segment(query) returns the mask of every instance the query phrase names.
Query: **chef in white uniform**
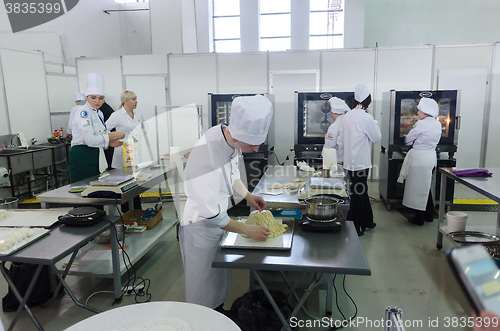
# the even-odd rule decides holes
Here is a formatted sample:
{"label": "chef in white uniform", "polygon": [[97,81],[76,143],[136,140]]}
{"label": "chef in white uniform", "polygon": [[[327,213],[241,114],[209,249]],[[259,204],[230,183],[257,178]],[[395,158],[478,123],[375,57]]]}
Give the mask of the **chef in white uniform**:
{"label": "chef in white uniform", "polygon": [[406,156],[402,168],[402,172],[398,181],[402,182],[406,174],[405,186],[403,200],[403,205],[416,210],[415,218],[409,219],[410,222],[417,225],[423,225],[425,221],[433,222],[433,211],[434,207],[430,190],[433,170],[437,163],[437,158],[435,149],[439,142],[442,134],[441,124],[436,118],[439,112],[439,107],[435,100],[428,98],[422,98],[417,106],[419,119],[405,138],[406,145],[413,145],[413,147]]}
{"label": "chef in white uniform", "polygon": [[373,214],[368,194],[367,179],[369,169],[372,168],[371,159],[371,144],[381,141],[381,133],[377,122],[373,117],[371,111],[367,110],[371,102],[371,96],[367,88],[364,84],[360,84],[355,87],[354,98],[352,105],[353,109],[345,114],[344,117],[338,139],[339,150],[339,154],[343,161],[343,168],[348,171],[350,183],[351,202],[348,218],[353,221],[359,236],[363,235],[366,228],[372,228],[376,226],[373,220]]}
{"label": "chef in white uniform", "polygon": [[68,158],[68,165],[70,184],[96,175],[107,168],[104,156],[104,152],[100,157],[100,150],[109,146],[114,147],[122,146],[122,142],[118,140],[126,137],[123,132],[115,132],[107,133],[106,127],[102,113],[99,109],[104,102],[105,96],[105,88],[104,75],[97,73],[89,73],[87,76],[87,88],[86,93],[87,103],[79,109],[79,113],[75,115],[72,125],[73,138],[71,142],[71,149]]}
{"label": "chef in white uniform", "polygon": [[76,106],[72,107],[70,114],[70,115],[67,128],[67,132],[68,134],[72,134],[72,125],[74,118],[74,117],[77,112],[86,102],[86,95],[80,92],[74,92],[73,95],[75,100]]}
{"label": "chef in white uniform", "polygon": [[211,268],[220,241],[225,231],[244,234],[256,240],[266,240],[270,231],[265,226],[249,225],[230,219],[227,213],[229,199],[235,191],[251,205],[261,211],[266,207],[263,199],[248,192],[240,177],[240,173],[238,169],[240,153],[258,152],[259,147],[265,140],[271,121],[273,111],[271,102],[263,95],[236,97],[231,105],[230,125],[222,124],[210,128],[195,145],[189,157],[184,173],[185,179],[184,186],[187,199],[180,227],[180,245],[185,270],[186,286],[186,302],[198,304],[221,311],[228,292],[233,286],[231,269]]}
{"label": "chef in white uniform", "polygon": [[336,158],[340,168],[343,162],[343,161],[338,148],[338,138],[342,124],[345,113],[349,111],[350,109],[345,102],[341,98],[333,97],[328,100],[331,108],[331,115],[334,121],[329,127],[326,135],[325,136],[325,141],[324,148],[331,148],[336,149]]}

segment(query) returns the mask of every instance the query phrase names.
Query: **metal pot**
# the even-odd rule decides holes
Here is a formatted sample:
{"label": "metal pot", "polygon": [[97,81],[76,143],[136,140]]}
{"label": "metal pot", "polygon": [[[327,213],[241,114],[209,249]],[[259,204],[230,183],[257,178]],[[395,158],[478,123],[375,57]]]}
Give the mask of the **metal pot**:
{"label": "metal pot", "polygon": [[308,214],[310,218],[321,220],[330,220],[336,218],[337,214],[337,205],[342,201],[334,197],[326,196],[315,196],[304,199],[304,201],[307,205],[306,209]]}

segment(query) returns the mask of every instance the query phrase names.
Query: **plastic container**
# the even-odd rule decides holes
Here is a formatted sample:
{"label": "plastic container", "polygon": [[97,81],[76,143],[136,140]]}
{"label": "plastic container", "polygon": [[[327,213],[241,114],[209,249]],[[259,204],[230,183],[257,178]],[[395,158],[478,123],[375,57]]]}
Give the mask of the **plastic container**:
{"label": "plastic container", "polygon": [[457,211],[451,211],[447,213],[447,232],[465,231],[466,227],[466,223],[468,216],[466,213]]}
{"label": "plastic container", "polygon": [[18,199],[13,197],[8,197],[10,198],[0,198],[0,209],[18,209],[18,204],[19,200]]}

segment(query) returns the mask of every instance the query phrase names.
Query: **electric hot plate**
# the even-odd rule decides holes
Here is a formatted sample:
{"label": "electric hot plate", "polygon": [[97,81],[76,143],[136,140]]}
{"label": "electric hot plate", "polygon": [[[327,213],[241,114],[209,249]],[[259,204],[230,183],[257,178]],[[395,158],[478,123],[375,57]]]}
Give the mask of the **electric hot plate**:
{"label": "electric hot plate", "polygon": [[299,222],[299,225],[303,227],[305,230],[316,231],[329,231],[333,232],[340,231],[342,226],[340,221],[336,218],[328,220],[320,220],[312,218],[305,214]]}

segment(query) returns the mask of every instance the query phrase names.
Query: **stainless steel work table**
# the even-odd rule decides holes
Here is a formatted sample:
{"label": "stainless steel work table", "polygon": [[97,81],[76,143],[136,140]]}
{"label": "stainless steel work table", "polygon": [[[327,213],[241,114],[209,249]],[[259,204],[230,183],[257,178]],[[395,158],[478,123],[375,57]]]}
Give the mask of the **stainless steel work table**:
{"label": "stainless steel work table", "polygon": [[177,176],[177,169],[165,166],[151,168],[150,167],[139,170],[135,170],[132,168],[122,168],[109,171],[110,175],[118,175],[120,176],[131,175],[135,172],[151,175],[150,178],[143,182],[140,182],[138,186],[124,193],[121,197],[116,199],[106,198],[98,198],[82,197],[80,193],[70,193],[71,187],[88,186],[93,181],[97,180],[99,176],[93,176],[81,181],[70,184],[36,196],[36,199],[41,202],[42,208],[46,208],[47,203],[62,204],[79,204],[103,206],[108,206],[107,211],[108,215],[116,215],[116,205],[120,205],[126,202],[132,203],[133,198],[144,192],[165,181],[168,177]]}
{"label": "stainless steel work table", "polygon": [[[281,208],[304,208],[299,203],[297,194],[291,194],[287,189],[275,190],[269,190],[268,188],[276,184],[283,185],[291,184],[294,179],[303,179],[305,182],[310,181],[310,174],[307,175],[299,171],[296,166],[290,166],[269,166],[266,170],[259,182],[252,193],[259,196],[262,196],[266,202],[266,208],[280,207]],[[283,194],[277,195],[273,195],[261,194],[262,191],[284,192]],[[300,185],[300,182],[295,183]]]}
{"label": "stainless steel work table", "polygon": [[[39,330],[43,330],[43,328],[34,316],[26,303],[37,280],[44,265],[50,266],[56,276],[60,282],[53,297],[55,298],[62,285],[74,302],[79,306],[96,313],[101,311],[83,304],[78,301],[65,281],[66,276],[79,249],[100,234],[110,228],[112,237],[116,235],[115,227],[110,225],[120,222],[120,218],[106,216],[105,220],[102,220],[95,224],[90,226],[79,227],[63,225],[59,225],[51,229],[50,234],[34,242],[19,251],[7,256],[0,256],[1,265],[0,270],[16,297],[20,301],[20,306],[8,330],[12,330],[18,319],[23,309],[25,309],[36,326]],[[20,295],[12,281],[5,266],[6,262],[12,262],[36,264],[38,265],[36,272],[29,286],[24,298]],[[70,260],[62,275],[57,270],[55,266],[56,262],[69,255],[72,254]]]}
{"label": "stainless steel work table", "polygon": [[[260,270],[279,271],[293,292],[305,273],[321,273],[320,278],[327,278],[325,274],[371,275],[371,271],[362,248],[356,231],[352,222],[344,222],[342,228],[339,232],[316,232],[304,231],[296,220],[295,229],[291,250],[282,251],[270,250],[235,249],[219,249],[211,267],[219,268],[242,269],[249,269],[251,273],[259,283],[279,316],[281,312],[274,302],[258,272]],[[313,280],[308,289],[300,299],[294,294],[298,302],[290,317],[295,316],[314,287],[320,284],[320,280]],[[286,271],[303,273],[295,285],[291,287],[283,273]],[[281,319],[285,329],[292,330],[282,315]],[[334,281],[329,280],[327,284],[330,291]]]}
{"label": "stainless steel work table", "polygon": [[[439,216],[436,248],[441,249],[442,246],[443,235],[447,234],[447,228],[444,224],[445,200],[446,184],[448,178],[458,182],[479,193],[499,203],[500,203],[500,168],[488,168],[488,170],[494,174],[490,177],[460,177],[455,175],[453,171],[462,169],[448,168],[438,168],[441,174]],[[468,219],[466,231],[476,231],[488,233],[500,236],[500,207],[497,213],[497,219],[496,226],[470,226],[472,220]]]}
{"label": "stainless steel work table", "polygon": [[[47,203],[62,204],[78,204],[104,206],[109,216],[117,216],[117,209],[122,203],[129,202],[133,210],[132,202],[133,198],[153,187],[167,180],[168,177],[175,177],[174,181],[176,195],[175,197],[176,205],[179,205],[179,187],[178,172],[176,168],[171,168],[167,166],[158,166],[136,170],[132,168],[126,168],[114,169],[109,172],[112,175],[120,175],[118,176],[130,175],[136,172],[151,175],[148,179],[142,182],[136,187],[124,193],[120,199],[82,197],[80,193],[69,193],[72,187],[87,185],[92,181],[97,180],[99,176],[94,176],[78,182],[58,188],[58,189],[41,194],[36,197],[42,204],[42,208],[47,208]],[[121,275],[126,272],[126,267],[121,261],[116,239],[112,238],[111,243],[112,248],[110,252],[98,244],[95,244],[93,257],[95,262],[90,266],[77,266],[74,274],[81,275],[93,275],[101,277],[107,277],[112,276],[114,283],[115,300],[121,297]],[[135,263],[139,259],[166,234],[174,228],[178,223],[177,219],[168,219],[164,218],[156,227],[141,234],[136,234],[126,244],[128,247],[127,252],[131,251],[131,263]],[[110,269],[109,258],[110,253],[112,264]]]}

